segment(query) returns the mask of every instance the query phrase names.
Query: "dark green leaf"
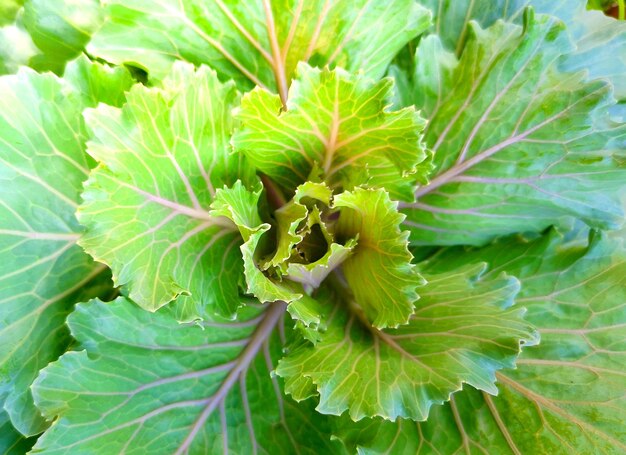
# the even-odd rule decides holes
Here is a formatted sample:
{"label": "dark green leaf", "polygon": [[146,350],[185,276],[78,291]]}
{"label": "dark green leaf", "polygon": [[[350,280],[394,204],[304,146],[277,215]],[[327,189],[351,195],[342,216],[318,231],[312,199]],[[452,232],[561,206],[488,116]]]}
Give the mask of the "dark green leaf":
{"label": "dark green leaf", "polygon": [[[484,244],[497,236],[520,232],[538,232],[568,216],[578,217],[590,225],[601,228],[615,228],[621,225],[623,213],[621,208],[620,191],[626,184],[626,170],[623,166],[626,139],[625,128],[610,123],[608,110],[614,104],[610,86],[604,82],[587,83],[581,74],[571,75],[557,69],[556,62],[571,47],[561,25],[546,17],[535,19],[529,12],[524,28],[500,22],[485,31],[474,24],[470,28],[468,43],[456,68],[451,56],[440,56],[441,60],[429,68],[422,64],[416,66],[415,83],[426,81],[426,94],[435,97],[427,100],[421,94],[418,100],[430,118],[425,138],[434,152],[435,173],[430,182],[416,191],[417,203],[406,205],[407,220],[404,224],[411,228],[411,241],[421,245]],[[423,55],[431,55],[438,46],[435,36],[423,41]],[[421,90],[420,85],[415,85],[415,94]],[[435,81],[448,84],[439,87]]]}
{"label": "dark green leaf", "polygon": [[625,326],[626,322],[626,250],[621,242],[595,234],[588,245],[576,242],[565,245],[558,235],[553,234],[533,242],[513,239],[479,250],[450,249],[431,260],[430,267],[434,270],[444,270],[480,259],[488,260],[494,265],[484,279],[490,279],[505,271],[520,277],[522,288],[517,300],[528,309],[527,319],[536,325],[541,336],[541,345],[524,349],[517,363],[518,369],[497,372],[499,395],[495,397],[470,389],[456,394],[450,405],[434,409],[427,422],[417,424],[407,421],[396,423],[369,420],[355,424],[345,419],[336,422],[338,433],[351,449],[359,445],[363,453],[406,451],[410,453],[432,453],[433,449],[442,454],[469,453],[491,453],[610,454],[626,452],[626,434],[623,423],[626,419],[626,399],[624,394],[626,354]]}
{"label": "dark green leaf", "polygon": [[69,320],[72,333],[87,351],[69,352],[42,371],[33,388],[37,402],[47,417],[59,419],[38,441],[34,451],[46,454],[109,453],[143,454],[148,453],[218,453],[309,454],[340,453],[336,445],[330,441],[328,425],[324,417],[315,413],[309,404],[301,405],[283,397],[281,383],[271,374],[276,360],[282,353],[282,328],[285,305],[281,303],[266,306],[261,310],[249,306],[241,311],[238,322],[219,320],[199,326],[181,325],[164,309],[154,314],[144,311],[121,297],[108,305],[97,301],[79,305]]}

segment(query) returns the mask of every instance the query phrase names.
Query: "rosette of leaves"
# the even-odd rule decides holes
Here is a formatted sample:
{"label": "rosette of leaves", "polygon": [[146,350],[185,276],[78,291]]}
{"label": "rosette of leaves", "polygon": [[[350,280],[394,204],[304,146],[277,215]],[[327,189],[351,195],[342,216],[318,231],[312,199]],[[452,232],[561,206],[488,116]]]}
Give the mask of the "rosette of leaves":
{"label": "rosette of leaves", "polygon": [[625,25],[585,9],[584,1],[333,1],[127,0],[42,2],[27,0],[1,4],[0,38],[17,46],[0,49],[0,85],[0,247],[6,259],[0,263],[0,447],[5,454],[222,453],[619,453],[626,450],[624,306],[623,196],[626,185],[626,136],[622,53],[626,40]]}

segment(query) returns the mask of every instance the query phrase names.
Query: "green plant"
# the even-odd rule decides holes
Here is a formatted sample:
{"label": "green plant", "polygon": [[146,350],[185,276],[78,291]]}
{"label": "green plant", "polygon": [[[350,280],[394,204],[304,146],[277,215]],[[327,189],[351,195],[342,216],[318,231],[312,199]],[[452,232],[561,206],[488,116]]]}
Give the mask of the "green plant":
{"label": "green plant", "polygon": [[620,453],[625,451],[626,271],[622,208],[626,177],[625,74],[626,30],[623,23],[586,10],[586,1],[515,0],[271,1],[191,0],[29,0],[4,3],[0,30],[0,104],[0,449],[11,453],[108,454],[215,453]]}

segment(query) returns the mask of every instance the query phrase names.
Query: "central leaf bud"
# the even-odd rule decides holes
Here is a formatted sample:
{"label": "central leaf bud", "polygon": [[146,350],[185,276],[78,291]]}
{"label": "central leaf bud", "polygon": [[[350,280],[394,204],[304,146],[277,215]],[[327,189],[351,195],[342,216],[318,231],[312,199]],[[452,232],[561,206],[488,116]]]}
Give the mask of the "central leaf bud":
{"label": "central leaf bud", "polygon": [[[332,272],[341,266],[341,279],[352,291],[354,299],[374,326],[378,329],[406,324],[413,313],[418,296],[416,289],[424,283],[412,262],[413,257],[408,248],[408,233],[400,228],[405,215],[398,212],[398,203],[392,200],[387,190],[359,187],[335,195],[328,185],[315,180],[313,175],[314,181],[308,181],[296,187],[292,200],[283,204],[283,198],[273,214],[266,213],[267,204],[259,204],[264,187],[250,191],[239,181],[232,187],[218,190],[212,206],[211,216],[229,218],[238,228],[244,241],[240,248],[243,257],[246,292],[265,302],[283,301],[289,304],[288,309],[293,317],[308,326],[319,322],[318,311],[300,311],[307,307],[313,293]],[[259,212],[260,208],[265,215],[263,219]]]}
{"label": "central leaf bud", "polygon": [[320,285],[323,280],[350,255],[356,244],[356,237],[343,242],[337,242],[335,230],[338,217],[337,209],[331,208],[332,190],[324,183],[307,182],[298,186],[292,200],[275,211],[274,217],[275,247],[271,254],[260,261],[259,267],[271,277],[281,280],[285,279],[302,285],[305,292],[309,293]]}

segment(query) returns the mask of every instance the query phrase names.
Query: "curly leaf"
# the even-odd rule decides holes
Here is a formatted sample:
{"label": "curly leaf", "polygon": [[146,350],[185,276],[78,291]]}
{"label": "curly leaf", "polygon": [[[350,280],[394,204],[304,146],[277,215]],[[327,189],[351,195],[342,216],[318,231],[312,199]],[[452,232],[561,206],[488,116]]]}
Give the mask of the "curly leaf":
{"label": "curly leaf", "polygon": [[96,301],[79,305],[68,321],[72,333],[86,350],[68,353],[42,371],[33,388],[38,405],[48,418],[57,418],[56,423],[38,439],[34,451],[45,454],[104,453],[268,453],[291,454],[337,453],[336,447],[328,437],[328,425],[323,416],[316,415],[311,406],[298,404],[283,397],[281,383],[270,374],[282,351],[281,328],[284,304],[279,303],[264,307],[264,311],[249,307],[243,309],[237,322],[223,320],[203,323],[204,327],[181,325],[165,309],[153,314],[146,312],[122,297],[109,304]]}
{"label": "curly leaf", "polygon": [[299,263],[290,263],[286,270],[286,277],[291,280],[295,281],[302,284],[311,289],[317,289],[330,273],[341,265],[349,258],[357,244],[356,239],[350,239],[344,245],[336,243],[332,243],[329,247],[325,255],[315,262],[305,264]]}
{"label": "curly leaf", "polygon": [[322,71],[302,63],[298,68],[297,77],[290,88],[286,111],[281,111],[281,98],[259,87],[243,97],[241,108],[237,115],[243,126],[233,137],[234,147],[244,153],[258,170],[270,176],[283,187],[293,191],[298,184],[306,181],[312,171],[319,168],[325,181],[333,187],[346,188],[365,183],[374,186],[384,186],[399,198],[411,200],[414,187],[411,180],[412,175],[418,173],[418,165],[426,159],[427,155],[421,143],[421,132],[425,124],[413,107],[391,112],[386,111],[393,82],[387,79],[376,82],[362,75],[352,75],[340,69]]}
{"label": "curly leaf", "polygon": [[258,213],[258,201],[261,194],[261,190],[254,192],[247,190],[239,180],[232,188],[226,188],[218,190],[212,206],[211,215],[225,217],[233,221],[240,231],[244,241],[241,247],[244,264],[244,272],[248,293],[253,295],[262,302],[270,302],[281,301],[289,303],[302,297],[296,288],[284,283],[276,282],[265,276],[257,264],[259,255],[256,250],[263,248],[262,242],[264,235],[270,228],[269,224],[263,223]]}
{"label": "curly leaf", "polygon": [[413,257],[408,248],[408,232],[399,229],[404,216],[397,211],[397,203],[390,200],[389,195],[383,190],[356,189],[352,192],[345,192],[335,197],[334,206],[340,209],[340,216],[336,228],[336,234],[339,239],[359,239],[353,255],[344,262],[342,270],[356,300],[376,328],[394,327],[407,323],[415,308],[414,303],[418,297],[416,290],[424,281],[411,263]]}
{"label": "curly leaf", "polygon": [[332,271],[340,266],[351,253],[356,244],[356,239],[350,239],[343,244],[336,243],[334,236],[334,227],[330,230],[323,218],[323,212],[327,212],[331,205],[332,191],[325,183],[307,182],[297,187],[293,200],[283,206],[274,213],[277,224],[277,247],[272,259],[265,264],[264,268],[277,267],[280,274],[286,278],[302,284],[305,289],[312,290],[318,288],[322,282]]}
{"label": "curly leaf", "polygon": [[220,84],[215,73],[204,66],[195,72],[189,64],[179,63],[161,88],[148,88],[136,84],[128,94],[128,102],[120,109],[104,106],[86,112],[87,122],[94,134],[87,151],[101,163],[92,173],[83,193],[84,204],[79,208],[79,219],[88,229],[80,243],[93,257],[111,267],[116,285],[128,284],[130,297],[142,307],[154,311],[182,294],[176,303],[182,320],[209,317],[215,311],[231,318],[240,304],[238,280],[243,267],[238,249],[241,239],[234,225],[224,218],[210,216],[209,211],[216,189],[251,174],[240,158],[230,153],[229,138],[233,126],[230,111],[238,96],[233,84]]}
{"label": "curly leaf", "polygon": [[479,264],[447,272],[427,276],[429,283],[422,288],[416,311],[408,324],[395,329],[376,330],[361,316],[353,303],[336,295],[327,296],[323,318],[326,330],[315,345],[306,343],[297,347],[278,363],[277,374],[286,379],[286,391],[299,401],[319,393],[320,401],[317,410],[322,413],[340,415],[347,409],[352,420],[379,415],[391,421],[399,417],[425,421],[432,404],[445,402],[464,382],[494,394],[498,392],[494,384],[496,370],[513,366],[522,344],[534,344],[539,340],[531,325],[522,320],[523,308],[511,306],[519,288],[517,280],[505,275],[487,279],[481,277],[486,266]]}
{"label": "curly leaf", "polygon": [[277,236],[277,246],[276,251],[271,259],[267,262],[266,267],[274,266],[278,266],[291,257],[294,247],[304,239],[304,233],[300,226],[310,213],[310,207],[314,207],[316,203],[321,203],[325,206],[329,206],[332,195],[332,190],[324,183],[307,182],[297,187],[292,201],[282,206],[273,213],[276,220]]}

